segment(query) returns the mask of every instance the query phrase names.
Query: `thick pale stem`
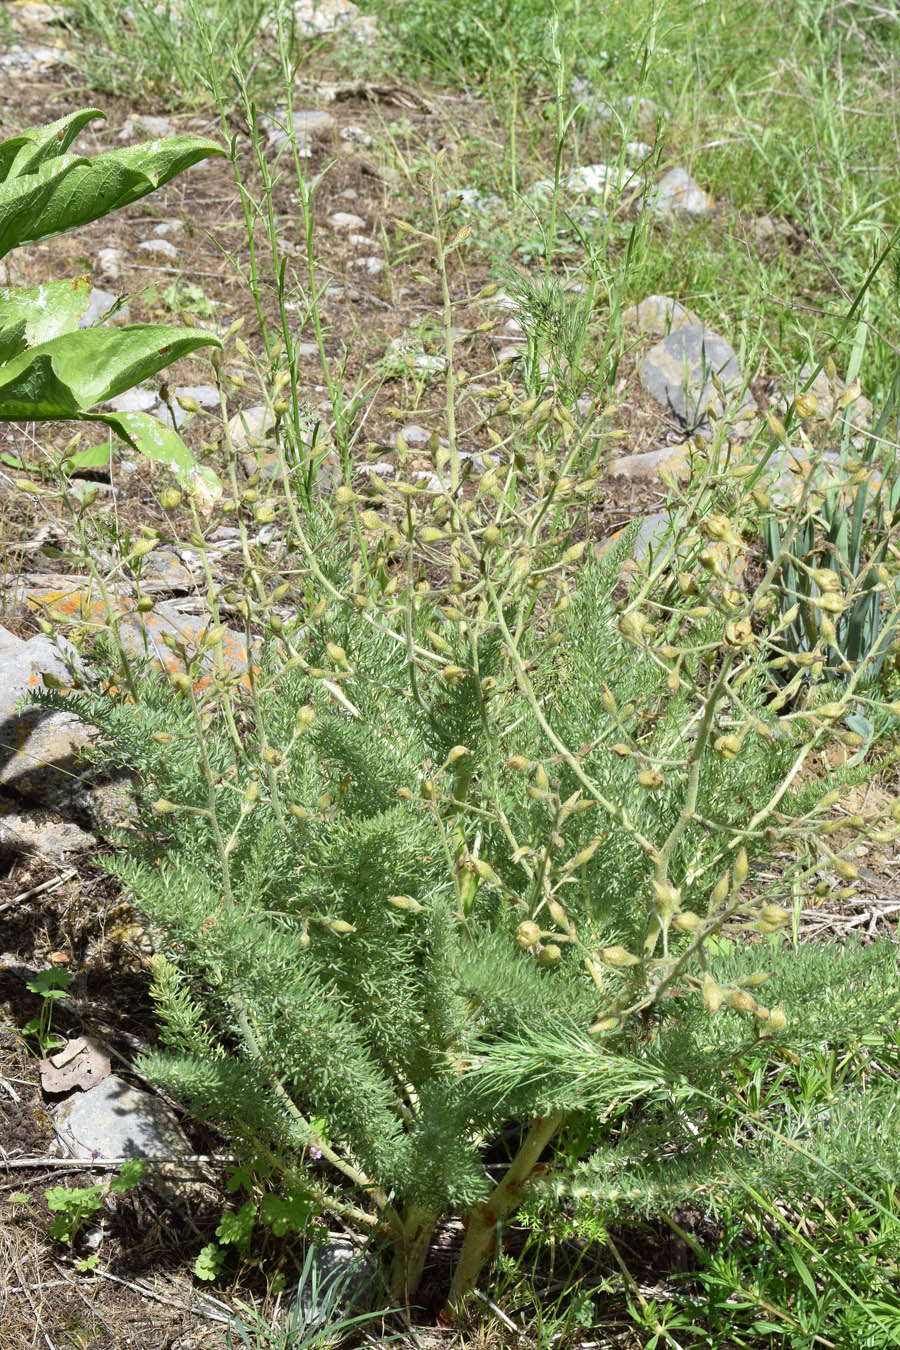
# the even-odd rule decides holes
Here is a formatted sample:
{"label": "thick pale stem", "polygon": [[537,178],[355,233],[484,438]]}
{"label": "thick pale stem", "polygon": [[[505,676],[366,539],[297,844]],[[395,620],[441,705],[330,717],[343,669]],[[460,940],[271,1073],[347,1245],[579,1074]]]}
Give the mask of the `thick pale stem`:
{"label": "thick pale stem", "polygon": [[559,1129],[564,1117],[560,1112],[535,1118],[514,1160],[488,1200],[470,1212],[467,1231],[451,1287],[449,1303],[455,1303],[473,1288],[482,1268],[492,1253],[495,1244],[497,1225],[511,1216],[524,1200],[526,1184],[544,1149]]}
{"label": "thick pale stem", "polygon": [[393,1299],[403,1299],[408,1304],[416,1295],[424,1269],[435,1225],[440,1215],[440,1211],[430,1206],[411,1204],[404,1218],[402,1237],[398,1240],[391,1278],[391,1295]]}

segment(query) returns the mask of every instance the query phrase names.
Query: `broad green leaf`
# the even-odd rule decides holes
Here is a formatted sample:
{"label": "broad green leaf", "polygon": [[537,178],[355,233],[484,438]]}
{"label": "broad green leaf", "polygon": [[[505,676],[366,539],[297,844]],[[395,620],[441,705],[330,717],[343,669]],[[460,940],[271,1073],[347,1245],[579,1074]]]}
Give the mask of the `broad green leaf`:
{"label": "broad green leaf", "polygon": [[62,462],[62,468],[66,473],[71,474],[80,469],[108,468],[111,460],[111,446],[108,442],[83,449],[69,456]]}
{"label": "broad green leaf", "polygon": [[148,414],[135,412],[112,414],[90,414],[90,420],[103,422],[142,455],[170,470],[182,486],[195,497],[201,510],[209,509],[222,494],[222,485],[214,471],[207,466],[199,465],[176,432]]}
{"label": "broad green leaf", "polygon": [[64,333],[77,331],[79,320],[88,307],[90,296],[90,278],[85,275],[70,281],[56,281],[29,288],[0,288],[0,359],[7,361],[19,352],[11,350],[20,333],[22,338],[19,351],[42,344]]}
{"label": "broad green leaf", "polygon": [[186,136],[154,141],[107,152],[92,159],[64,155],[40,163],[35,172],[8,179],[0,185],[0,258],[17,246],[76,228],[140,199],[202,159],[226,153],[212,140]]}
{"label": "broad green leaf", "polygon": [[83,127],[92,120],[106,120],[102,110],[92,108],[77,111],[53,122],[37,127],[28,129],[11,139],[0,144],[0,183],[20,175],[34,172],[41,163],[65,153]]}
{"label": "broad green leaf", "polygon": [[63,419],[77,418],[89,409],[137,385],[180,358],[205,345],[222,346],[218,338],[206,330],[137,323],[116,328],[98,327],[67,333],[23,352],[0,369],[0,421]]}

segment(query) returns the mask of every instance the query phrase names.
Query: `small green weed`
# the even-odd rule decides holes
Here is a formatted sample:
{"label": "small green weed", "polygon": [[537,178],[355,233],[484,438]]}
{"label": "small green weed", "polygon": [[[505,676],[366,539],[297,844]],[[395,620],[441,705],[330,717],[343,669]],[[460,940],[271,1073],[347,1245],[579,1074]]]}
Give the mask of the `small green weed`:
{"label": "small green weed", "polygon": [[65,997],[74,977],[72,973],[65,969],[51,967],[38,973],[33,980],[27,982],[26,987],[29,991],[40,996],[42,1000],[41,1010],[38,1017],[29,1021],[22,1029],[22,1035],[33,1036],[37,1042],[42,1055],[46,1054],[63,1042],[51,1032],[53,1006],[57,1000]]}

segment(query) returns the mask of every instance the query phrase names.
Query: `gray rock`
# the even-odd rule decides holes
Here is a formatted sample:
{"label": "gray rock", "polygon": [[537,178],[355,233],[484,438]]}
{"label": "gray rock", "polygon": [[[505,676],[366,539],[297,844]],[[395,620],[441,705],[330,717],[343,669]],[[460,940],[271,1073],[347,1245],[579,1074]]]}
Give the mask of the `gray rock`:
{"label": "gray rock", "polygon": [[155,225],[153,231],[153,235],[159,237],[165,237],[180,232],[183,228],[183,221],[176,219],[169,219],[171,220],[162,221]]}
{"label": "gray rock", "polygon": [[724,387],[730,410],[740,399],[739,412],[753,413],[757,405],[749,393],[742,394],[743,378],[733,349],[723,338],[699,325],[691,325],[674,332],[653,347],[639,368],[640,379],[645,389],[658,403],[669,409],[686,433],[710,434],[707,415],[710,408],[720,416],[724,410],[719,394],[714,390],[712,379],[714,372]]}
{"label": "gray rock", "polygon": [[34,855],[51,862],[59,862],[70,854],[84,850],[96,851],[97,843],[95,837],[73,822],[61,819],[59,815],[48,809],[31,807],[23,811],[12,799],[0,794],[0,856]]}
{"label": "gray rock", "polygon": [[348,201],[356,201],[359,197],[357,190],[350,187],[341,191],[338,195],[342,199]]}
{"label": "gray rock", "polygon": [[[89,301],[86,309],[79,320],[79,328],[85,328],[93,326],[102,320],[104,316],[115,303],[118,298],[115,293],[96,287],[92,286],[89,295]],[[128,320],[128,306],[122,307],[109,322],[117,321],[123,322]]]}
{"label": "gray rock", "polygon": [[676,167],[667,172],[653,190],[647,193],[643,205],[659,217],[667,217],[682,214],[697,218],[709,215],[713,209],[713,200],[682,167]]}
{"label": "gray rock", "polygon": [[170,241],[160,238],[153,238],[139,242],[135,247],[144,253],[170,261],[175,261],[178,257],[178,250]]}
{"label": "gray rock", "polygon": [[[119,624],[119,638],[124,649],[139,659],[148,659],[157,667],[171,674],[184,670],[184,663],[171,649],[165,639],[169,638],[183,644],[189,653],[193,653],[201,636],[212,622],[207,614],[196,615],[187,613],[172,601],[162,601],[151,612],[138,616],[129,616]],[[241,632],[228,628],[220,645],[213,652],[205,654],[200,664],[204,672],[214,667],[219,652],[224,666],[231,670],[246,670],[248,656],[245,635]]]}
{"label": "gray rock", "polygon": [[17,7],[15,14],[15,21],[25,27],[38,28],[51,26],[55,24],[63,23],[72,17],[73,12],[71,8],[47,3],[32,2]]}
{"label": "gray rock", "polygon": [[264,442],[270,437],[275,425],[275,419],[265,404],[250,406],[241,410],[229,419],[228,430],[233,447],[240,451]]}
{"label": "gray rock", "polygon": [[173,1112],[161,1098],[131,1086],[116,1075],[109,1075],[86,1091],[76,1091],[50,1112],[53,1127],[58,1139],[68,1155],[77,1158],[134,1158],[148,1160],[144,1180],[166,1200],[176,1203],[196,1193],[196,1167],[179,1161],[193,1157],[193,1149]]}
{"label": "gray rock", "polygon": [[[634,564],[642,562],[650,556],[655,564],[676,554],[675,544],[671,537],[672,527],[670,517],[664,512],[655,512],[642,517],[631,546],[630,560],[623,568],[623,574],[634,570]],[[601,557],[616,543],[621,540],[630,526],[626,526],[616,532],[609,538],[600,542],[596,549],[597,556]]]}
{"label": "gray rock", "polygon": [[636,140],[626,142],[625,149],[626,157],[642,162],[653,154],[653,146],[644,141]]}
{"label": "gray rock", "polygon": [[90,729],[75,716],[61,711],[29,707],[12,719],[0,721],[0,786],[20,798],[56,808],[62,807],[69,802],[81,773],[80,754],[91,741]]}
{"label": "gray rock", "polygon": [[0,627],[0,720],[8,720],[16,715],[16,707],[29,693],[42,687],[41,675],[46,672],[65,683],[71,678],[68,662],[77,670],[82,666],[74,647],[61,639],[58,646],[42,633],[25,640]]}
{"label": "gray rock", "polygon": [[422,445],[427,445],[430,439],[431,433],[421,426],[417,424],[408,424],[402,428],[400,433],[407,445],[411,446]]}
{"label": "gray rock", "polygon": [[356,5],[349,0],[294,0],[293,11],[298,31],[308,34],[347,33],[364,44],[375,40],[378,31],[375,20],[371,15],[361,14]]}
{"label": "gray rock", "polygon": [[339,211],[331,214],[328,219],[330,224],[334,229],[342,231],[347,230],[364,228],[365,222],[363,218],[353,213]]}
{"label": "gray rock", "polygon": [[689,326],[698,326],[702,323],[698,316],[671,297],[660,295],[650,295],[635,306],[628,306],[623,314],[624,320],[635,324],[641,332],[658,336],[667,336],[670,332]]}
{"label": "gray rock", "polygon": [[214,385],[204,384],[199,386],[176,386],[172,392],[174,398],[192,399],[202,408],[211,408],[218,409],[220,405],[219,391]]}
{"label": "gray rock", "polygon": [[194,575],[184,564],[178,553],[167,547],[153,549],[141,559],[140,590],[144,595],[153,595],[168,592],[190,591],[194,590]]}
{"label": "gray rock", "polygon": [[77,1158],[128,1158],[165,1159],[189,1156],[193,1150],[171,1109],[159,1098],[129,1085],[117,1075],[109,1075],[88,1091],[75,1093],[52,1111],[53,1126],[58,1138],[69,1156]]}
{"label": "gray rock", "polygon": [[99,250],[97,254],[97,270],[99,275],[110,281],[118,281],[121,275],[124,258],[122,250],[112,247],[108,247]]}
{"label": "gray rock", "polygon": [[58,66],[73,66],[73,60],[70,53],[61,48],[17,44],[10,46],[0,57],[0,70],[35,74],[48,72]]}
{"label": "gray rock", "polygon": [[524,355],[523,347],[508,345],[500,349],[497,355],[497,360],[498,364],[502,365],[507,362],[517,361],[522,359]]}
{"label": "gray rock", "polygon": [[284,1329],[297,1339],[325,1330],[329,1324],[349,1315],[358,1314],[372,1307],[374,1293],[375,1271],[365,1255],[346,1239],[330,1237],[327,1243],[310,1251],[304,1264],[307,1277],[301,1283],[286,1315]]}

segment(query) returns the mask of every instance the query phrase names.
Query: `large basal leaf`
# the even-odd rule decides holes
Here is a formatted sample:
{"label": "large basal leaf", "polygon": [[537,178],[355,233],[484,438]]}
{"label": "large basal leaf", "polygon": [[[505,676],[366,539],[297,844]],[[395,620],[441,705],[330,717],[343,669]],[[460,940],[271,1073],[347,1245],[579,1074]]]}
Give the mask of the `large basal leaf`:
{"label": "large basal leaf", "polygon": [[180,358],[203,346],[221,346],[220,340],[207,330],[156,325],[138,324],[115,328],[98,327],[67,333],[25,351],[0,368],[0,421],[72,419],[142,382]]}
{"label": "large basal leaf", "polygon": [[43,161],[34,172],[6,179],[0,186],[0,258],[17,246],[76,228],[140,199],[204,158],[224,155],[222,147],[210,140],[187,136],[153,141],[108,152],[91,159],[65,154]]}
{"label": "large basal leaf", "polygon": [[70,281],[57,281],[30,288],[0,288],[0,361],[7,362],[26,348],[43,344],[64,333],[77,331],[79,320],[88,308],[90,297],[90,278],[86,275]]}
{"label": "large basal leaf", "polygon": [[34,172],[42,162],[65,154],[79,132],[88,122],[98,119],[105,120],[105,115],[101,110],[92,108],[77,111],[46,125],[28,129],[11,139],[0,143],[0,183],[20,175]]}
{"label": "large basal leaf", "polygon": [[103,422],[142,455],[170,470],[179,482],[195,499],[201,510],[208,510],[222,494],[222,485],[214,471],[207,466],[198,464],[178,434],[155,418],[145,413],[130,412],[111,414],[92,414],[89,420]]}

